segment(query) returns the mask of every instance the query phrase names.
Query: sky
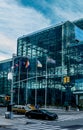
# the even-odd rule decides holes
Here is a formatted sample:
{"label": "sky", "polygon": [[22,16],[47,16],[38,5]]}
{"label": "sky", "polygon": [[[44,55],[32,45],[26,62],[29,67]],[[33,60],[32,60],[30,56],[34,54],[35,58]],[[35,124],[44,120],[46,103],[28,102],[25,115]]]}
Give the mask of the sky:
{"label": "sky", "polygon": [[31,33],[42,29],[50,26],[55,25],[68,20],[71,21],[77,20],[81,18],[83,18],[83,0],[0,0],[0,61],[11,58],[13,53],[16,53],[17,51],[17,38],[19,38],[21,36],[26,35]]}

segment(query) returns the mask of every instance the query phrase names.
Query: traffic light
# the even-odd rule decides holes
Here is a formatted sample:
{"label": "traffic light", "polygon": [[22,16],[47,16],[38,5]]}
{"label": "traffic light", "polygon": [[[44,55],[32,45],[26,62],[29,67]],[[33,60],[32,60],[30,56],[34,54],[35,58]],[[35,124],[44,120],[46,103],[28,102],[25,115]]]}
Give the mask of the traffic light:
{"label": "traffic light", "polygon": [[10,96],[5,96],[5,100],[7,101],[10,101]]}
{"label": "traffic light", "polygon": [[68,75],[67,77],[67,83],[71,82],[70,81],[70,77]]}
{"label": "traffic light", "polygon": [[69,76],[65,76],[63,79],[64,84],[71,82],[70,81],[70,77]]}

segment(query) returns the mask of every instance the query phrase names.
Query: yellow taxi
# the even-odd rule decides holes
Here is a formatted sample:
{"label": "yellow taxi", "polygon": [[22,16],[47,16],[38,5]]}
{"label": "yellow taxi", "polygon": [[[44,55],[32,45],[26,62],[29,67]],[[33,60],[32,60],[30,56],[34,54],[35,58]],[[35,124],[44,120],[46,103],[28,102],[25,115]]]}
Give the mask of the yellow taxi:
{"label": "yellow taxi", "polygon": [[27,111],[36,109],[34,105],[29,105],[31,104],[27,105],[24,105],[26,106],[20,105],[15,105],[12,107],[12,111],[17,114],[25,114],[26,112]]}
{"label": "yellow taxi", "polygon": [[12,111],[17,114],[25,114],[25,112],[30,110],[31,109],[26,106],[18,105],[16,105],[12,107]]}

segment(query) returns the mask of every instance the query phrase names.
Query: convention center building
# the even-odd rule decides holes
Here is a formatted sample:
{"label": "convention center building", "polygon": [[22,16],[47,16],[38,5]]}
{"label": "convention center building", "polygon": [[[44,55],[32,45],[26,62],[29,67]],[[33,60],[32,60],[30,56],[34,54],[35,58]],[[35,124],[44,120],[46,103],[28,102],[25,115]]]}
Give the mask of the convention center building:
{"label": "convention center building", "polygon": [[[34,104],[34,105],[38,104],[46,107],[47,106],[60,106],[69,105],[73,106],[78,105],[83,106],[83,19],[82,19],[72,22],[68,21],[55,25],[49,27],[30,34],[21,36],[17,40],[17,54],[13,54],[11,59],[0,61],[0,97],[9,96],[11,95],[11,86],[13,83],[13,102],[16,104]],[[12,78],[7,77],[10,73],[11,71],[12,75]]]}

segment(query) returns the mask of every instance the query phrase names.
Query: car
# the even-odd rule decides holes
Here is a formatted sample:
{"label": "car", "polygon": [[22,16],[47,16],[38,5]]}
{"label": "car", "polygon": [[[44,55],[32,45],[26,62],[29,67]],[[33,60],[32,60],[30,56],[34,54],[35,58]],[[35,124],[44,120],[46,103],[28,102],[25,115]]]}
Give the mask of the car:
{"label": "car", "polygon": [[25,115],[26,117],[36,119],[43,119],[46,120],[44,119],[49,120],[53,120],[58,119],[58,115],[56,113],[52,113],[44,109],[38,109],[34,110],[31,110],[26,112]]}
{"label": "car", "polygon": [[25,114],[25,112],[31,110],[28,106],[16,105],[15,104],[12,108],[12,111],[17,114]]}

